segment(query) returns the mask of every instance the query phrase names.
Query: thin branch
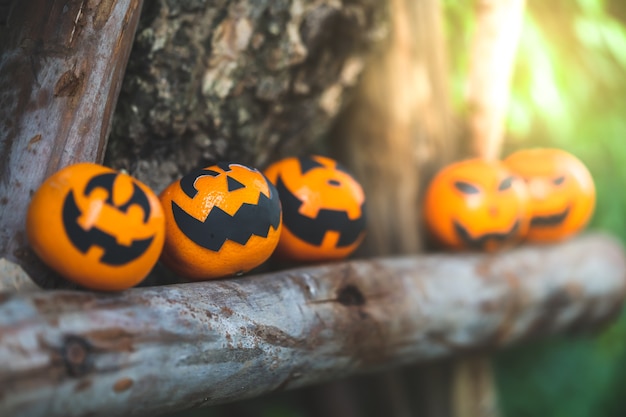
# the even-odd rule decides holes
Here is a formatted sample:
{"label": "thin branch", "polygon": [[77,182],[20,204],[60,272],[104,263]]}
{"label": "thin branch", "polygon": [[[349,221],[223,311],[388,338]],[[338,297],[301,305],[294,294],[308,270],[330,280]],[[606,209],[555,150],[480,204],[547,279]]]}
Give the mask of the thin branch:
{"label": "thin branch", "polygon": [[[492,160],[499,159],[503,143],[507,107],[510,94],[510,82],[516,55],[518,42],[521,34],[525,5],[525,0],[476,0],[476,29],[472,41],[466,99],[468,107],[467,121],[469,130],[469,151],[471,156]],[[488,358],[478,356],[473,358],[458,360],[452,370],[452,405],[451,415],[458,417],[474,416],[479,417],[494,417],[499,416],[494,379]]]}
{"label": "thin branch", "polygon": [[141,10],[142,0],[130,0],[54,2],[47,0],[14,3],[5,21],[0,17],[0,123],[0,243],[0,257],[20,265],[29,275],[38,277],[38,284],[53,288],[58,282],[29,250],[25,235],[24,215],[32,194],[46,177],[63,167],[76,162],[101,162],[113,114]]}
{"label": "thin branch", "polygon": [[626,262],[621,245],[604,235],[590,235],[559,245],[521,248],[497,255],[472,254],[462,255],[439,254],[336,263],[237,279],[159,287],[139,288],[112,295],[72,291],[0,293],[0,415],[23,416],[82,416],[141,415],[233,401],[338,378],[345,375],[449,356],[494,349],[532,338],[558,333],[596,329],[619,314],[626,294]]}
{"label": "thin branch", "polygon": [[509,94],[509,86],[514,64],[524,16],[525,0],[476,0],[476,32],[473,37],[471,50],[467,92],[468,118],[471,153],[475,156],[490,159],[498,158],[501,152]]}

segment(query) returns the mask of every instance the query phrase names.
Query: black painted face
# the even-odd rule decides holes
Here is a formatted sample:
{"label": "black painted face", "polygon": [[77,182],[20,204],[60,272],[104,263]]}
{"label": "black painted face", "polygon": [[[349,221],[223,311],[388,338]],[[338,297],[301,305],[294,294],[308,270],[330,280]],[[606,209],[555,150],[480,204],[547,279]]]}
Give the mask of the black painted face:
{"label": "black painted face", "polygon": [[[209,250],[216,252],[220,251],[227,239],[245,246],[253,235],[267,237],[271,227],[275,230],[279,227],[281,219],[280,202],[275,187],[265,179],[269,190],[269,197],[262,192],[258,192],[258,202],[255,204],[247,202],[242,202],[239,208],[232,216],[217,205],[212,207],[205,219],[200,220],[188,213],[178,204],[172,200],[171,205],[174,219],[181,232],[197,245]],[[196,170],[183,177],[180,181],[180,187],[187,197],[193,199],[205,191],[196,189],[196,181],[200,178],[208,176],[215,177],[226,174],[227,180],[227,193],[232,193],[232,198],[241,201],[241,197],[238,197],[237,191],[246,189],[246,185],[229,174],[232,166],[242,167],[251,172],[263,176],[260,172],[238,164],[219,163],[217,165],[223,172],[207,168]]]}
{"label": "black painted face", "polygon": [[571,206],[568,205],[562,212],[556,214],[544,216],[536,215],[531,218],[531,227],[551,227],[560,226],[570,214]]}
{"label": "black painted face", "polygon": [[[558,227],[566,220],[570,213],[572,207],[571,203],[567,203],[566,193],[563,193],[563,189],[567,186],[569,181],[567,181],[565,175],[560,175],[550,180],[546,180],[545,183],[551,187],[549,195],[552,199],[549,199],[538,197],[534,201],[535,204],[544,206],[557,200],[556,193],[560,194],[562,200],[566,202],[565,208],[559,212],[554,213],[547,215],[543,215],[534,213],[530,221],[531,228],[547,228]],[[563,205],[556,203],[557,207]],[[530,195],[535,196],[535,194]]]}
{"label": "black painted face", "polygon": [[[63,224],[68,237],[72,243],[81,253],[86,254],[92,246],[100,247],[104,251],[100,259],[103,264],[114,266],[120,266],[128,263],[140,257],[148,248],[155,237],[134,240],[128,245],[119,244],[116,237],[95,226],[86,230],[77,222],[83,214],[78,206],[74,192],[70,191],[64,201],[62,216]],[[89,198],[95,190],[99,188],[105,190],[108,195],[104,203],[112,208],[126,214],[131,206],[136,205],[143,210],[143,223],[147,225],[151,212],[150,203],[145,193],[134,183],[132,195],[122,204],[115,205],[113,197],[114,185],[119,173],[107,173],[95,176],[90,180],[83,191],[81,198]]]}
{"label": "black painted face", "polygon": [[[498,247],[517,237],[520,230],[521,224],[520,220],[516,220],[508,231],[500,232],[493,232],[487,233],[477,236],[472,235],[463,224],[457,221],[453,221],[454,230],[456,234],[462,242],[465,247],[474,250],[488,250],[491,246]],[[460,181],[455,181],[453,185],[455,189],[465,196],[476,195],[480,194],[481,190],[476,186],[468,182]],[[496,195],[501,195],[506,192],[510,191],[514,180],[513,176],[508,176],[499,182],[497,186]]]}
{"label": "black painted face", "polygon": [[469,249],[478,250],[485,250],[491,243],[496,244],[499,246],[516,237],[519,231],[520,226],[520,222],[518,219],[508,231],[503,233],[489,233],[476,237],[472,236],[466,228],[456,221],[454,223],[454,229],[456,234]]}
{"label": "black painted face", "polygon": [[[343,210],[320,208],[317,212],[317,216],[313,218],[301,214],[300,210],[304,202],[289,190],[282,177],[278,176],[275,184],[282,203],[284,225],[293,235],[307,243],[317,246],[321,245],[327,232],[331,231],[340,232],[340,237],[335,247],[340,248],[347,247],[355,243],[363,233],[366,225],[365,202],[360,206],[361,216],[355,219],[350,219],[347,212]],[[311,158],[299,158],[300,171],[301,176],[314,169],[327,169],[325,166]],[[339,179],[331,178],[319,186],[330,187],[342,187]],[[334,169],[347,173],[341,166],[337,165]]]}
{"label": "black painted face", "polygon": [[276,187],[281,198],[284,225],[295,236],[310,244],[317,246],[321,245],[325,235],[329,231],[339,231],[341,234],[336,246],[338,248],[350,246],[356,242],[364,230],[366,221],[364,204],[361,208],[363,215],[357,219],[351,220],[345,211],[341,211],[325,209],[319,209],[317,217],[311,218],[300,214],[299,209],[303,202],[288,190],[279,176]]}

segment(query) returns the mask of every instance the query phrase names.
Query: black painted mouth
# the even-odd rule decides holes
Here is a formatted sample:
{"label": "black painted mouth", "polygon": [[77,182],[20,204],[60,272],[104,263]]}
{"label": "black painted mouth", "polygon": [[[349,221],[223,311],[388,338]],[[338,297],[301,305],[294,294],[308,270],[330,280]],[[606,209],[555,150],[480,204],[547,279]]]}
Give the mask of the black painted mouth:
{"label": "black painted mouth", "polygon": [[283,224],[293,235],[314,246],[321,246],[324,238],[328,231],[336,231],[340,233],[340,237],[336,245],[337,248],[348,247],[357,241],[362,235],[365,229],[366,220],[365,207],[365,202],[361,206],[361,211],[362,215],[358,218],[353,220],[349,218],[346,211],[326,209],[320,209],[316,218],[312,219],[299,213],[299,210],[303,202],[291,192],[284,183],[280,175],[276,182],[276,188],[281,201],[283,216]]}
{"label": "black painted mouth", "polygon": [[454,228],[457,235],[468,248],[476,250],[481,250],[485,249],[488,242],[492,241],[498,243],[504,243],[517,235],[520,227],[520,221],[516,220],[512,227],[508,231],[500,233],[489,233],[476,237],[471,236],[467,229],[458,222],[454,220]]}
{"label": "black painted mouth", "polygon": [[[78,223],[78,219],[82,214],[76,202],[74,192],[70,191],[65,199],[62,214],[62,219],[66,234],[72,244],[81,253],[86,254],[93,245],[99,247],[104,251],[99,260],[103,264],[114,266],[121,266],[133,261],[145,253],[152,243],[154,236],[145,239],[135,240],[129,245],[118,244],[116,237],[109,234],[95,226],[86,231]],[[143,211],[143,223],[147,225],[151,212],[150,204],[147,195],[133,182],[133,193],[126,203],[117,206],[113,201],[113,192],[114,186],[118,173],[106,173],[92,177],[82,193],[84,197],[89,197],[92,191],[97,188],[102,188],[109,194],[105,203],[123,213],[127,213],[131,205],[138,205]]]}
{"label": "black painted mouth", "polygon": [[532,217],[531,222],[531,227],[550,227],[557,226],[563,223],[565,219],[566,219],[570,212],[570,206],[568,206],[563,212],[556,214],[548,216],[536,216]]}

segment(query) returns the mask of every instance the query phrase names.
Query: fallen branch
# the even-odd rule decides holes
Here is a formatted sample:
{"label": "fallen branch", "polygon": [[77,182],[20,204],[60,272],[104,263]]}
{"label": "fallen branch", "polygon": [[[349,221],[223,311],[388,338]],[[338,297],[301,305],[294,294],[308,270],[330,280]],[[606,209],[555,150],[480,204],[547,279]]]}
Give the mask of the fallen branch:
{"label": "fallen branch", "polygon": [[0,415],[23,416],[82,416],[141,415],[239,400],[278,390],[302,386],[351,374],[441,357],[498,348],[535,337],[571,331],[595,329],[615,317],[621,310],[626,290],[626,263],[621,245],[606,236],[590,235],[557,246],[525,247],[495,256],[441,254],[337,263],[230,280],[134,289],[115,295],[72,291],[0,293]]}
{"label": "fallen branch", "polygon": [[102,162],[107,137],[142,5],[142,0],[123,0],[58,2],[46,0],[34,0],[27,2],[10,2],[7,15],[0,17],[0,130],[0,256],[18,264],[30,275],[38,278],[38,284],[47,287],[56,287],[60,284],[31,252],[26,241],[24,215],[32,194],[48,176],[67,165],[78,162]]}

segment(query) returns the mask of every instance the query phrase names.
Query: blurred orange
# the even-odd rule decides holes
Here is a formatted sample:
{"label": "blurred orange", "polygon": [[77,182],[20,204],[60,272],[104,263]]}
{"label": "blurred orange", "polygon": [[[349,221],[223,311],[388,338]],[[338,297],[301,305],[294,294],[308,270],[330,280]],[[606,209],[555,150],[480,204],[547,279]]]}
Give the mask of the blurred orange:
{"label": "blurred orange", "polygon": [[451,164],[440,171],[430,183],[426,192],[424,203],[424,216],[427,227],[437,242],[448,248],[457,250],[466,249],[492,251],[510,246],[520,241],[526,233],[529,224],[526,187],[521,179],[510,172],[499,162],[490,162],[479,159],[471,159]]}
{"label": "blurred orange", "polygon": [[595,188],[593,180],[587,168],[580,160],[570,153],[560,149],[546,148],[525,149],[515,152],[505,159],[504,163],[514,172],[519,175],[527,182],[530,196],[531,220],[527,240],[538,242],[553,242],[562,240],[572,236],[580,231],[585,227],[592,215],[595,205]]}

